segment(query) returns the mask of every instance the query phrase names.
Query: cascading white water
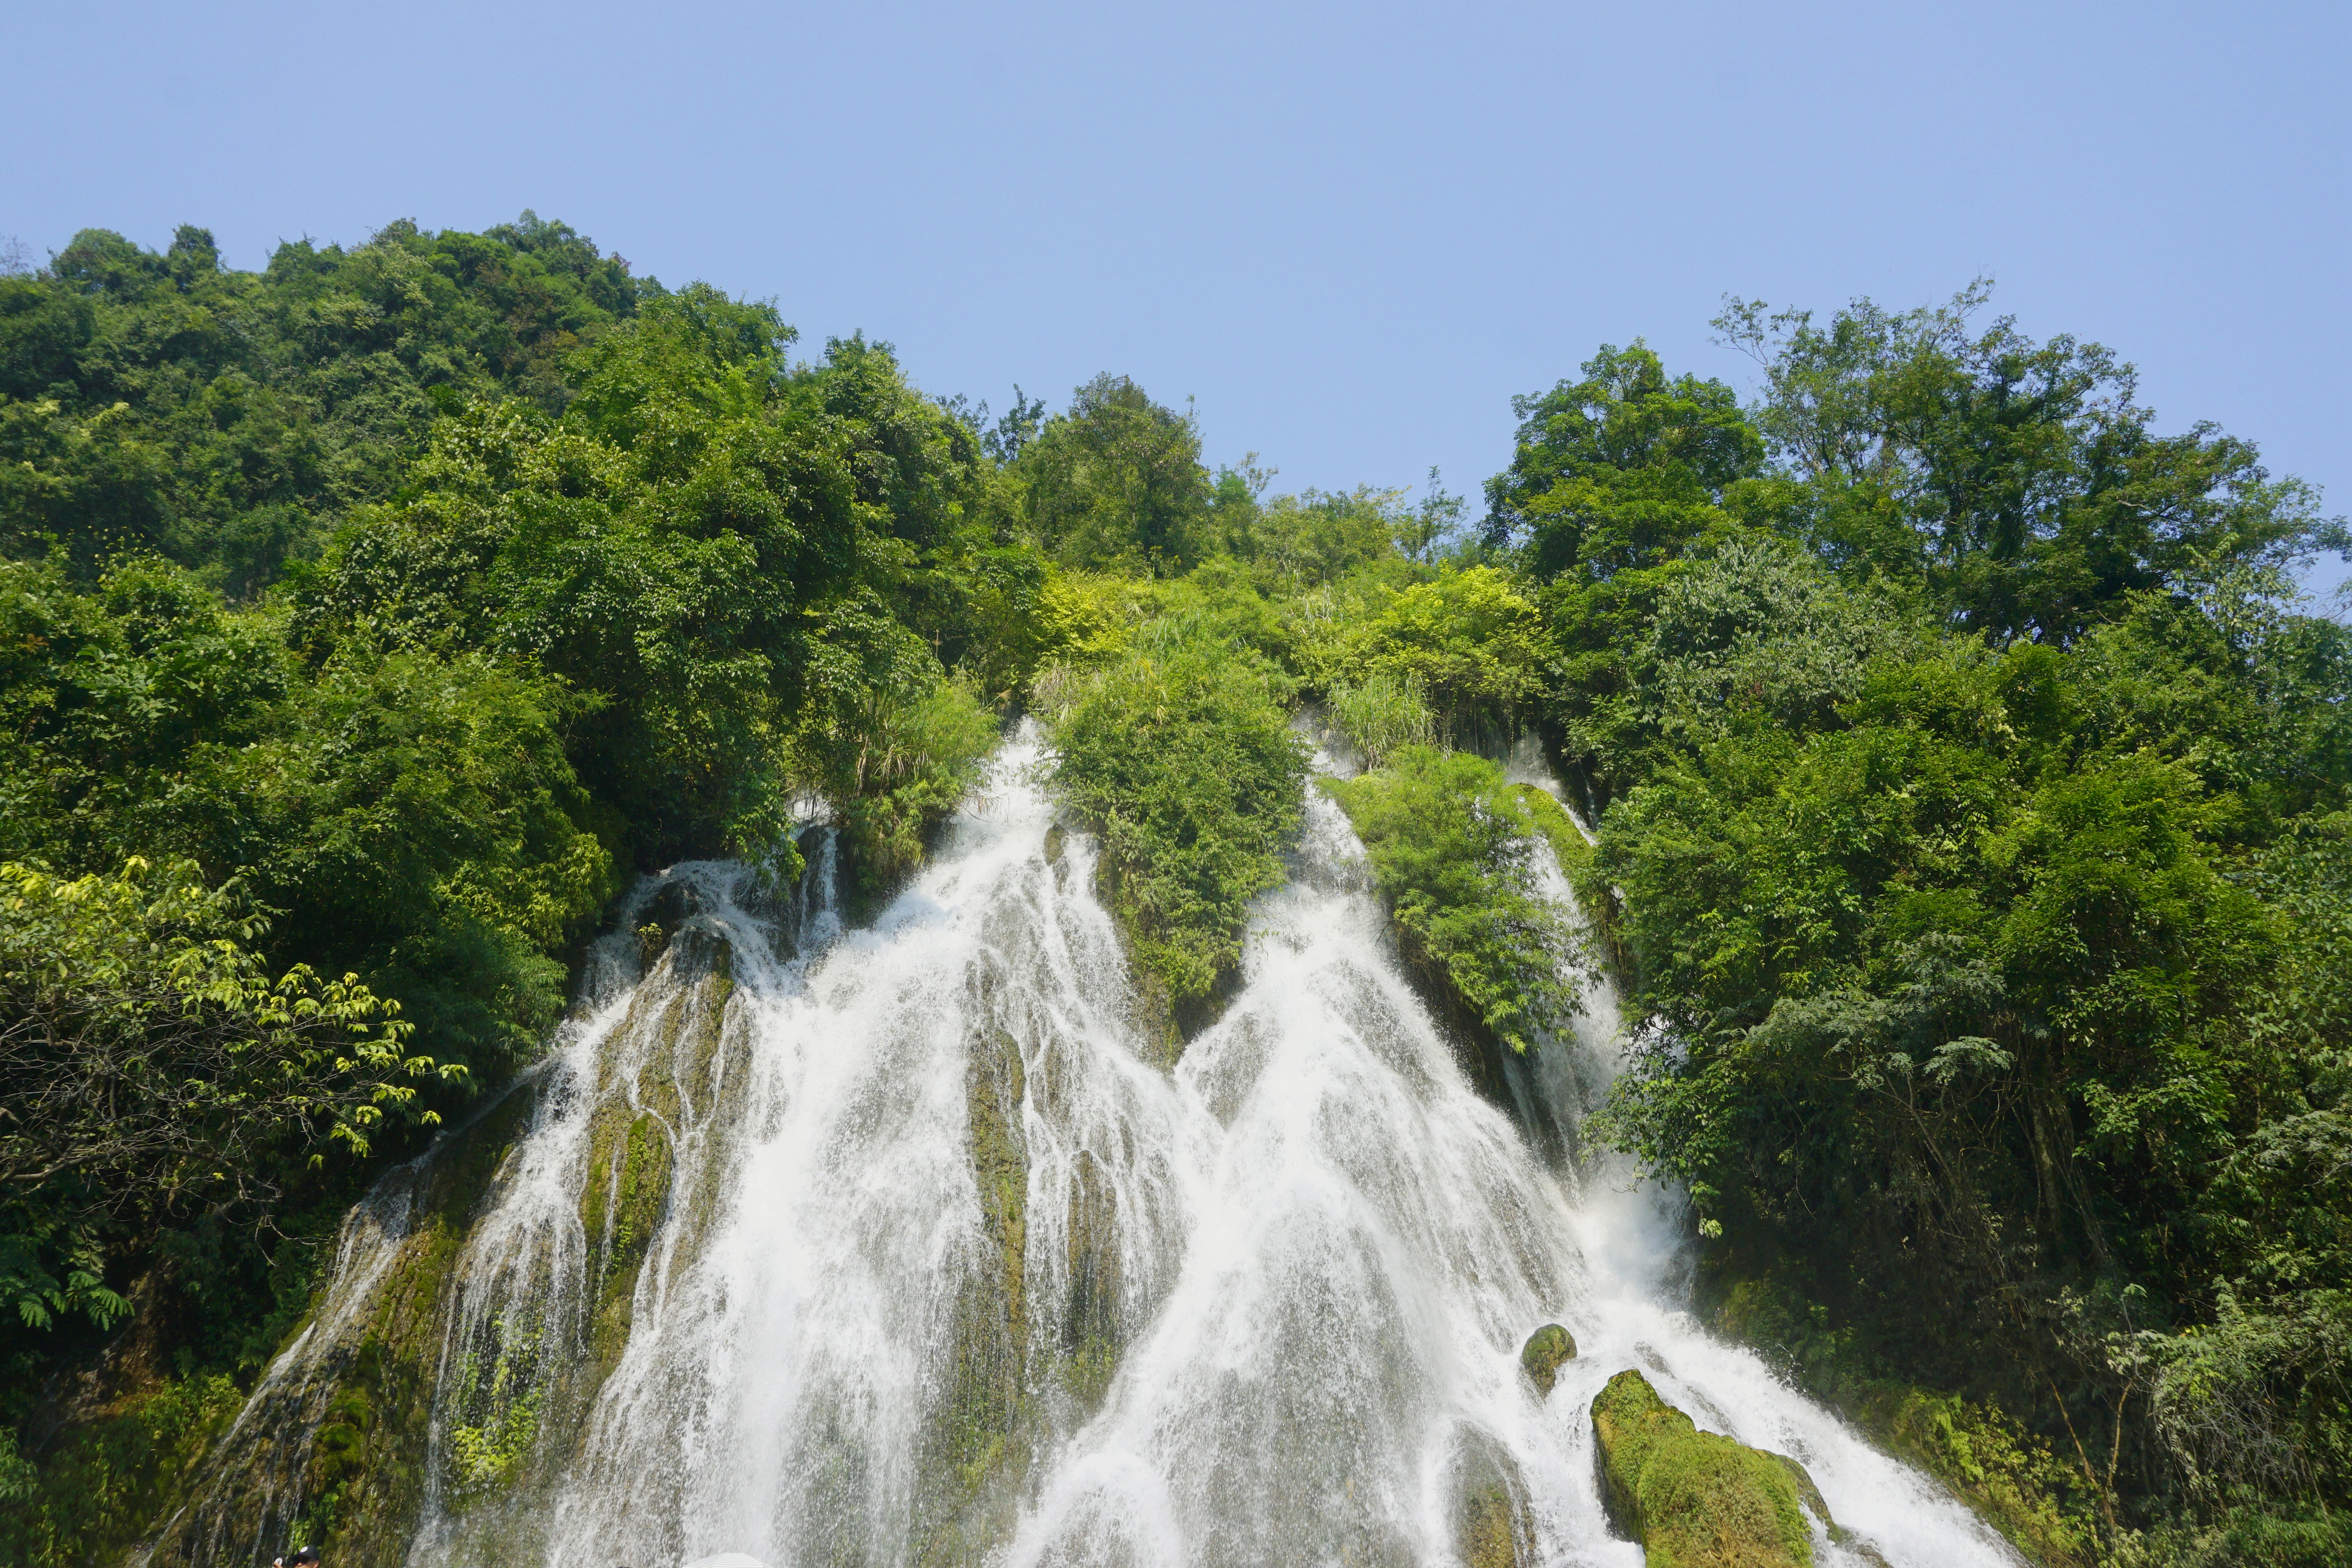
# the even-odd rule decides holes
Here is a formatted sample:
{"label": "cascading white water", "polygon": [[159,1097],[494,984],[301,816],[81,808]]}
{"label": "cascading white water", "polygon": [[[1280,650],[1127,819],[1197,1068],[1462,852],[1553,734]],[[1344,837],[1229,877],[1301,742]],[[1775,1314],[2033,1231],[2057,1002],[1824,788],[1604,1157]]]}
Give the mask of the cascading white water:
{"label": "cascading white water", "polygon": [[[1030,732],[1008,747],[927,868],[869,930],[842,931],[820,904],[786,921],[755,921],[740,869],[680,868],[702,907],[642,982],[603,981],[550,1068],[541,1108],[469,1237],[446,1321],[416,1568],[490,1559],[661,1568],[731,1549],[776,1565],[985,1560],[1010,1568],[1067,1564],[1444,1563],[1454,1560],[1454,1510],[1466,1478],[1507,1489],[1545,1564],[1640,1563],[1601,1517],[1588,1405],[1610,1374],[1633,1365],[1702,1426],[1801,1459],[1841,1522],[1897,1568],[2015,1562],[1966,1510],[1779,1383],[1754,1356],[1704,1335],[1677,1305],[1682,1256],[1671,1205],[1606,1160],[1572,1168],[1476,1092],[1404,977],[1344,816],[1315,795],[1293,879],[1255,913],[1241,993],[1169,1069],[1142,1027],[1084,837],[1055,832]],[[1522,1087],[1571,1125],[1616,1059],[1614,1000],[1596,981],[1575,1039],[1542,1052]],[[666,1199],[633,1277],[611,1272],[629,1198],[623,1126],[667,1149]],[[1548,1321],[1567,1324],[1581,1349],[1547,1401],[1518,1375],[1520,1344]],[[1822,1538],[1819,1562],[1867,1560]],[[625,928],[607,968],[625,971]]]}

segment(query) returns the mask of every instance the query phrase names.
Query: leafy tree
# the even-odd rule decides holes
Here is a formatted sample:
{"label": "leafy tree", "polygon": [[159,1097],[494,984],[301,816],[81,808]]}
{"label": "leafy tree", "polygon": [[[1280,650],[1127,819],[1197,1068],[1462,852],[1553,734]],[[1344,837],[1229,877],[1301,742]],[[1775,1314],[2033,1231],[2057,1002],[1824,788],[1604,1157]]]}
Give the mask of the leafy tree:
{"label": "leafy tree", "polygon": [[661,290],[566,227],[529,214],[481,235],[425,235],[404,221],[353,249],[283,244],[262,274],[225,271],[209,232],[184,225],[162,256],[101,229],[83,231],[38,274],[0,278],[0,550],[39,553],[55,538],[84,577],[120,551],[158,551],[240,597],[268,584],[290,560],[309,558],[352,507],[387,497],[445,404],[486,393],[520,396],[552,413],[570,400],[569,356]]}
{"label": "leafy tree", "polygon": [[790,334],[772,312],[697,289],[664,300],[590,351],[578,401],[560,422],[513,404],[478,406],[443,426],[400,506],[346,534],[304,596],[301,625],[311,644],[473,649],[537,667],[590,699],[572,742],[582,779],[631,824],[642,857],[723,842],[746,852],[783,840],[803,724],[836,732],[845,714],[937,685],[940,664],[922,633],[970,640],[973,531],[985,527],[978,458],[950,416],[907,387],[888,353],[856,339],[832,344],[822,368],[789,371],[782,355]]}
{"label": "leafy tree", "polygon": [[1534,574],[1549,579],[1569,572],[1588,582],[1656,564],[1686,549],[1692,540],[1724,527],[1719,503],[1728,488],[1760,472],[1765,447],[1726,384],[1685,375],[1669,381],[1656,354],[1638,342],[1624,351],[1605,345],[1584,367],[1581,383],[1560,383],[1549,394],[1514,398],[1513,408],[1520,422],[1512,465],[1487,485],[1489,537],[1518,545]]}
{"label": "leafy tree", "polygon": [[9,711],[4,854],[71,867],[116,864],[140,853],[196,858],[216,879],[241,873],[257,899],[285,916],[269,945],[278,960],[362,973],[373,986],[403,997],[436,1056],[494,1075],[531,1050],[563,1005],[561,952],[613,892],[610,855],[582,821],[593,814],[563,755],[563,731],[579,704],[560,689],[477,656],[345,650],[309,675],[282,644],[282,616],[229,611],[185,573],[152,562],[121,565],[84,595],[52,568],[0,564],[0,617],[16,652],[0,672],[0,704]]}
{"label": "leafy tree", "polygon": [[1074,566],[1112,565],[1162,575],[1181,573],[1209,553],[1210,478],[1200,461],[1200,438],[1194,419],[1155,403],[1132,380],[1106,374],[1076,389],[1068,411],[1051,418],[1023,450],[1019,468],[1029,487],[1029,518],[1044,548],[1057,560]]}
{"label": "leafy tree", "polygon": [[2105,348],[2063,336],[2037,344],[2003,316],[1977,331],[1970,320],[1990,300],[1990,284],[1980,279],[1946,305],[1897,313],[1860,300],[1821,328],[1801,310],[1768,315],[1762,302],[1728,301],[1717,329],[1757,358],[1767,378],[1757,422],[1801,489],[1790,521],[1828,559],[1843,567],[1919,582],[1965,626],[1999,636],[2072,640],[2139,591],[2195,589],[2230,568],[2259,570],[2283,586],[2284,570],[2316,549],[2352,551],[2343,521],[2321,518],[2316,492],[2296,479],[2272,479],[2252,446],[2203,422],[2175,437],[2156,435],[2153,413],[2137,403],[2136,372]]}
{"label": "leafy tree", "polygon": [[363,1157],[385,1112],[406,1104],[436,1064],[404,1048],[413,1027],[353,976],[325,982],[300,964],[274,979],[252,944],[264,927],[231,887],[209,887],[191,862],[156,868],[134,858],[121,874],[66,880],[14,862],[0,865],[0,1294],[25,1323],[37,1328],[76,1310],[103,1326],[129,1309],[103,1282],[102,1230],[109,1223],[206,1209],[247,1218],[276,1192],[278,1170],[335,1144]]}
{"label": "leafy tree", "polygon": [[1426,694],[1445,735],[1467,738],[1483,727],[1504,728],[1523,714],[1540,689],[1545,659],[1541,615],[1504,574],[1490,566],[1474,565],[1410,586],[1395,595],[1364,629],[1352,660],[1364,673],[1414,680]]}

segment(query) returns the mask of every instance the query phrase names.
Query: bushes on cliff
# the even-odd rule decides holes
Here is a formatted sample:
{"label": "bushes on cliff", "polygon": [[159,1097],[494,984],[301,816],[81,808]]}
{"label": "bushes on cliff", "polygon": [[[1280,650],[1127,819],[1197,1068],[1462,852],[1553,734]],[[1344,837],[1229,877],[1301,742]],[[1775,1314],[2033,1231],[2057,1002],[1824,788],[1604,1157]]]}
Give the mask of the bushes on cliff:
{"label": "bushes on cliff", "polygon": [[1348,781],[1325,779],[1320,785],[1344,806],[1364,843],[1379,890],[1392,912],[1408,960],[1456,996],[1470,1017],[1515,1051],[1527,1052],[1537,1035],[1558,1027],[1579,1005],[1571,971],[1572,940],[1562,908],[1544,898],[1537,879],[1535,851],[1539,826],[1526,798],[1505,783],[1500,766],[1471,754],[1409,744],[1394,751],[1381,769]]}
{"label": "bushes on cliff", "polygon": [[1072,672],[1044,683],[1037,700],[1049,721],[1054,789],[1101,837],[1114,878],[1111,900],[1134,936],[1139,962],[1159,977],[1180,1009],[1207,997],[1237,966],[1248,902],[1283,879],[1281,855],[1296,837],[1303,809],[1307,748],[1287,728],[1283,677],[1261,658],[1222,643],[1179,636],[1094,673]]}

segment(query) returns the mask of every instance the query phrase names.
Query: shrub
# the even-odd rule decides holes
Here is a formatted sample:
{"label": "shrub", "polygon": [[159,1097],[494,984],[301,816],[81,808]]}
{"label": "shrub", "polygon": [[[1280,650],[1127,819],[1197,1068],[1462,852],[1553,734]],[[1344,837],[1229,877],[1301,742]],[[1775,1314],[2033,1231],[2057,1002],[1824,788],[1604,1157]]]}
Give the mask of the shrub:
{"label": "shrub", "polygon": [[1541,898],[1536,883],[1533,837],[1541,829],[1525,798],[1504,782],[1501,767],[1476,756],[1422,745],[1398,749],[1386,768],[1352,781],[1324,780],[1321,786],[1345,808],[1365,844],[1378,888],[1392,912],[1410,963],[1449,987],[1471,1016],[1515,1051],[1527,1052],[1536,1033],[1555,1027],[1580,1005],[1571,971],[1573,946],[1564,910]]}
{"label": "shrub", "polygon": [[1277,699],[1282,678],[1263,661],[1214,643],[1192,642],[1134,657],[1100,673],[1042,683],[1055,705],[1046,716],[1055,753],[1051,778],[1061,798],[1101,834],[1114,883],[1113,906],[1129,931],[1139,964],[1160,980],[1178,1006],[1204,1000],[1238,963],[1248,902],[1283,879],[1282,856],[1301,822],[1307,756]]}

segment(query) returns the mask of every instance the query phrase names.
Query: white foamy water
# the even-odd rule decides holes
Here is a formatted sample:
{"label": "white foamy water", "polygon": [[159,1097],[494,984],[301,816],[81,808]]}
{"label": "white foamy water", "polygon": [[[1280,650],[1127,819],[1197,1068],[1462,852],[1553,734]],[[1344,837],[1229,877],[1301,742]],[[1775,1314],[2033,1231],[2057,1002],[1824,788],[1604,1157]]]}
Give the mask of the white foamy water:
{"label": "white foamy water", "polygon": [[[928,868],[869,930],[840,931],[814,868],[808,908],[761,920],[740,868],[679,868],[701,910],[642,981],[617,936],[547,1079],[540,1108],[455,1266],[422,1521],[407,1555],[420,1568],[490,1560],[656,1568],[737,1550],[773,1566],[954,1561],[1032,1564],[1447,1564],[1464,1479],[1498,1477],[1520,1506],[1542,1563],[1639,1564],[1601,1518],[1588,1405],[1610,1374],[1634,1366],[1703,1426],[1802,1460],[1840,1521],[1896,1568],[2008,1564],[2015,1557],[1964,1509],[1694,1323],[1680,1307],[1686,1266],[1675,1205],[1606,1161],[1579,1169],[1477,1092],[1403,975],[1344,816],[1315,795],[1294,878],[1255,911],[1240,994],[1170,1069],[1130,1011],[1130,987],[1082,835],[1059,844],[1028,734],[1007,749]],[[608,1300],[582,1199],[596,1161],[598,1117],[648,1118],[672,1152],[667,1204],[631,1289]],[[1575,1038],[1551,1047],[1513,1085],[1551,1124],[1571,1128],[1615,1068],[1615,1002],[1595,981]],[[999,1090],[1025,1169],[1016,1308],[1003,1309],[1003,1232],[975,1177],[973,1096]],[[971,1426],[975,1300],[1020,1333],[984,1413],[1002,1442],[985,1464],[940,1436]],[[507,1482],[469,1491],[456,1478],[489,1411],[520,1409],[536,1422]],[[1581,1351],[1540,1400],[1517,1368],[1528,1334],[1558,1321]],[[731,989],[694,978],[720,946],[731,953]],[[1821,1563],[1865,1561],[1821,1540]],[[484,1404],[489,1365],[513,1385]]]}

